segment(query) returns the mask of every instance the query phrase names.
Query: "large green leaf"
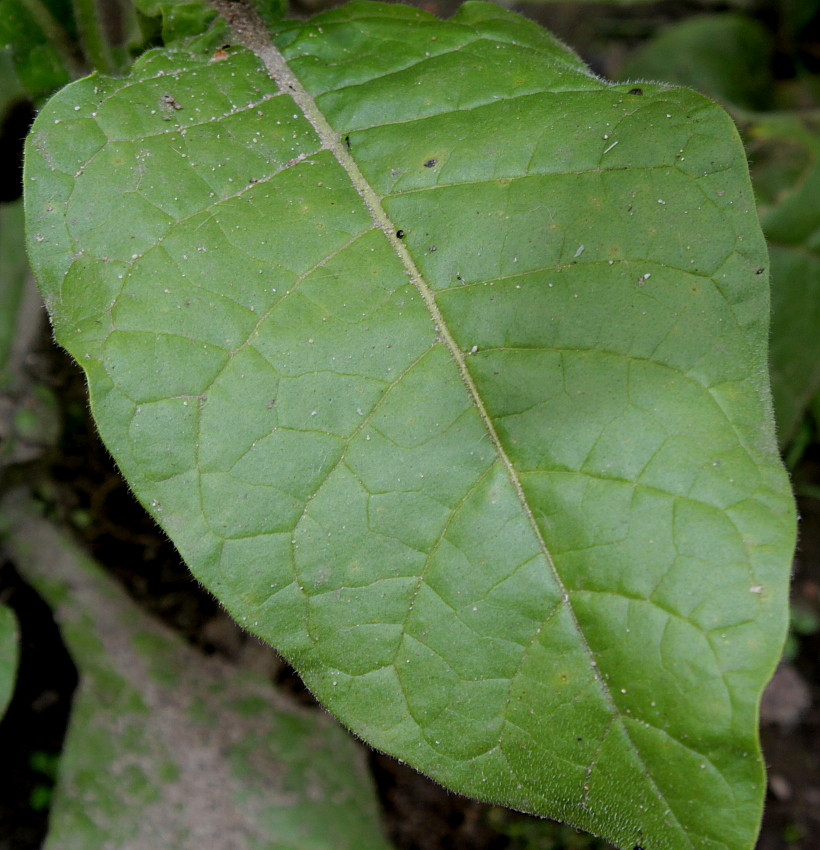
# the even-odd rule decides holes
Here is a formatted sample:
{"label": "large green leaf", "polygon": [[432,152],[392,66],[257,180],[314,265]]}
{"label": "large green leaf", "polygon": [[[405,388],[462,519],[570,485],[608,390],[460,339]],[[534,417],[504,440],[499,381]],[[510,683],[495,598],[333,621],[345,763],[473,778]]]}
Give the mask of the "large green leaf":
{"label": "large green leaf", "polygon": [[0,719],[2,718],[11,699],[15,687],[19,657],[19,632],[16,618],[12,610],[0,603]]}
{"label": "large green leaf", "polygon": [[5,498],[2,520],[8,526],[6,544],[23,576],[48,600],[80,675],[50,813],[46,850],[134,850],[224,848],[238,850],[387,850],[362,750],[325,714],[288,705],[261,676],[193,650],[179,637],[138,609],[120,587],[17,493]]}
{"label": "large green leaf", "polygon": [[99,430],[139,497],[177,544],[190,567],[241,623],[280,648],[323,702],[358,734],[460,792],[569,821],[630,849],[751,848],[765,784],[756,731],[757,704],[783,643],[794,520],[788,484],[777,457],[766,374],[767,261],[738,134],[723,110],[694,92],[655,85],[610,85],[592,76],[571,52],[534,24],[489,3],[468,3],[447,23],[408,7],[357,3],[267,35],[246,21],[238,37],[262,56],[238,48],[222,61],[182,51],[147,53],[125,81],[93,77],[66,88],[39,116],[27,145],[27,206],[33,263],[59,338],[86,371]]}

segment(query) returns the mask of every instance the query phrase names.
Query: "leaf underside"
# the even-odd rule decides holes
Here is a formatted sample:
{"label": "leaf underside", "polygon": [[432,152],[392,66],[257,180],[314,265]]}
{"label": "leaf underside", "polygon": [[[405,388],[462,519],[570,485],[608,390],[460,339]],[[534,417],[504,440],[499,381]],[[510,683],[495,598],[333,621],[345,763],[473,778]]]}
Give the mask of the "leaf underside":
{"label": "leaf underside", "polygon": [[101,435],[141,500],[176,543],[194,573],[244,625],[279,648],[321,700],[360,736],[461,792],[573,823],[630,849],[751,848],[758,827],[764,779],[756,732],[757,704],[782,642],[794,511],[774,443],[766,375],[767,263],[741,146],[726,114],[686,89],[606,84],[538,26],[489,4],[468,3],[447,23],[409,7],[357,3],[275,31],[276,50],[261,51],[284,91],[253,52],[235,49],[223,60],[178,49],[146,53],[126,80],[92,77],[68,87],[41,112],[27,146],[27,209],[34,266],[59,339],[85,369]]}

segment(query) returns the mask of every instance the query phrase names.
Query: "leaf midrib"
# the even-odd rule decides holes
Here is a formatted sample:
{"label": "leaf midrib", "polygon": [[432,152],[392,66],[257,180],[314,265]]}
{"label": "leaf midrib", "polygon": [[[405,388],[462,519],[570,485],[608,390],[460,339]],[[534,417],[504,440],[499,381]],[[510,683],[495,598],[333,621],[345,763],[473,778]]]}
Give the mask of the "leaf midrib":
{"label": "leaf midrib", "polygon": [[516,470],[499,437],[494,424],[467,368],[465,356],[449,329],[432,290],[423,277],[406,246],[398,237],[396,227],[382,208],[379,195],[371,186],[344,144],[341,137],[331,126],[310,95],[290,68],[284,56],[271,41],[269,32],[260,17],[247,6],[232,6],[229,16],[225,14],[222,0],[212,0],[226,19],[237,42],[257,55],[282,93],[290,95],[318,136],[323,149],[328,150],[344,170],[369,211],[376,226],[382,231],[401,262],[412,284],[416,287],[432,318],[436,332],[455,362],[460,376],[496,450],[558,587],[584,651],[591,658],[593,675],[614,718],[620,725],[638,760],[644,767],[645,778],[672,815],[681,834],[693,849],[694,843],[682,826],[670,804],[658,787],[632,739],[612,693],[603,676],[571,602],[569,592],[556,566],[532,511]]}

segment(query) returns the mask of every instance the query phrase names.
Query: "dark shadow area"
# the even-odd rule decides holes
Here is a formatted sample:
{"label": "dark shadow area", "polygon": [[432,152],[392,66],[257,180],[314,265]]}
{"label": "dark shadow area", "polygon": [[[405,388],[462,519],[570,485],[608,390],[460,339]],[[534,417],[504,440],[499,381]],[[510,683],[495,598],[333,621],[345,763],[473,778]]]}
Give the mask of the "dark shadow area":
{"label": "dark shadow area", "polygon": [[0,203],[13,202],[22,196],[23,143],[35,116],[34,106],[27,100],[21,100],[13,103],[0,118],[0,162],[2,166],[0,182]]}
{"label": "dark shadow area", "polygon": [[0,567],[0,599],[15,611],[20,627],[20,663],[15,691],[7,712],[0,723],[0,749],[4,766],[0,774],[0,850],[38,850],[46,834],[48,813],[58,757],[61,751],[68,723],[73,694],[78,682],[77,671],[66,649],[48,606],[32,588],[23,582],[10,562],[4,561]]}
{"label": "dark shadow area", "polygon": [[510,846],[507,837],[500,835],[490,826],[485,815],[487,809],[486,805],[450,792],[408,766],[380,752],[371,751],[369,761],[381,803],[386,816],[388,836],[398,849],[405,850],[502,850]]}

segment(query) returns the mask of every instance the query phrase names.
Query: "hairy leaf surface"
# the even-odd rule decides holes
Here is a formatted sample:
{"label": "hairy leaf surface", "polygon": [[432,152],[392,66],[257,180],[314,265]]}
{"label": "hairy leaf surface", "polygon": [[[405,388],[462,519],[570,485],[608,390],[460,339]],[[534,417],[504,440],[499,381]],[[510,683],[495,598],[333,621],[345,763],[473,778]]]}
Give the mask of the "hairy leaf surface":
{"label": "hairy leaf surface", "polygon": [[[772,318],[770,364],[775,413],[781,446],[789,442],[813,395],[820,389],[820,247],[820,178],[818,129],[815,115],[783,112],[743,114],[744,131],[762,226],[769,246],[772,287]],[[765,107],[771,97],[771,37],[758,24],[741,16],[729,14],[696,17],[661,32],[627,63],[621,74],[628,77],[643,77],[692,86],[744,110]]]}
{"label": "hairy leaf surface", "polygon": [[243,624],[281,649],[324,703],[359,735],[460,792],[568,821],[630,849],[751,848],[765,784],[756,733],[757,703],[782,644],[794,513],[773,437],[766,372],[767,264],[741,145],[725,112],[692,91],[655,85],[610,85],[594,77],[570,51],[535,25],[496,6],[469,2],[447,23],[408,7],[358,3],[265,34],[250,26],[236,35],[255,51],[234,49],[227,58],[176,51],[147,53],[126,80],[90,78],[65,89],[40,115],[29,141],[27,169],[29,236],[37,275],[60,339],[86,371],[99,430],[140,498],[176,543],[195,574]]}

